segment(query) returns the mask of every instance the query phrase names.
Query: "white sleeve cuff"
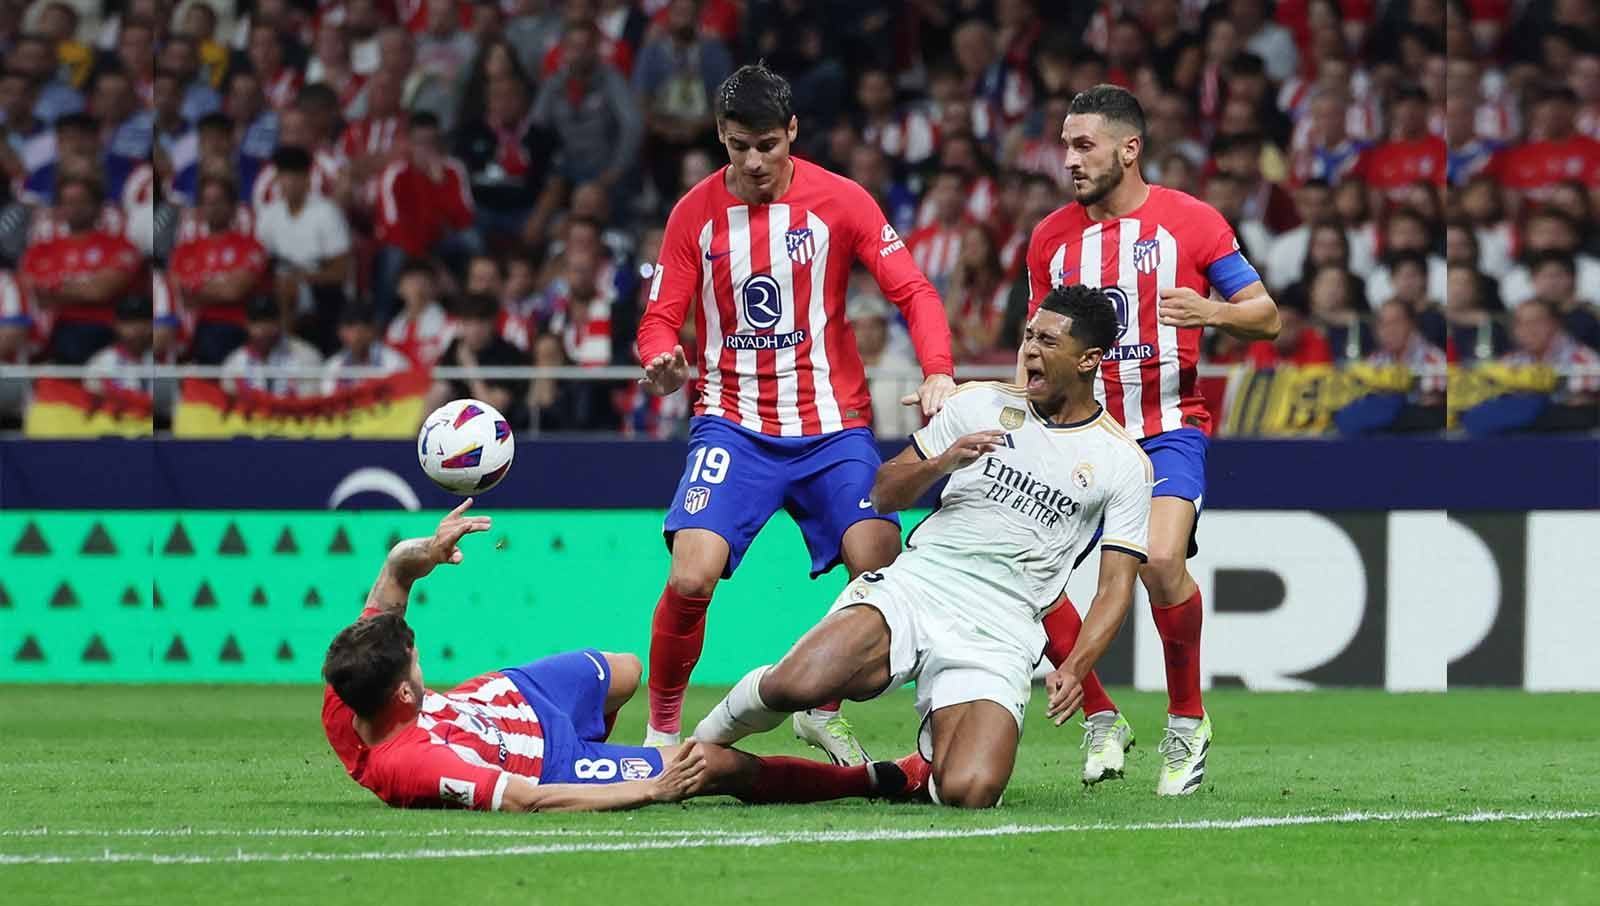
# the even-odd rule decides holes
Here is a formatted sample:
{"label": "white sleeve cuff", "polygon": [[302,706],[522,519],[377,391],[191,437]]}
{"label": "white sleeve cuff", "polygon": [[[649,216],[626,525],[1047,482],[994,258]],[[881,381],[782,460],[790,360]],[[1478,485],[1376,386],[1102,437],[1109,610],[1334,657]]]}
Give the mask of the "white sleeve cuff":
{"label": "white sleeve cuff", "polygon": [[511,775],[507,772],[502,771],[499,775],[494,787],[491,800],[490,810],[495,811],[501,810],[503,796]]}

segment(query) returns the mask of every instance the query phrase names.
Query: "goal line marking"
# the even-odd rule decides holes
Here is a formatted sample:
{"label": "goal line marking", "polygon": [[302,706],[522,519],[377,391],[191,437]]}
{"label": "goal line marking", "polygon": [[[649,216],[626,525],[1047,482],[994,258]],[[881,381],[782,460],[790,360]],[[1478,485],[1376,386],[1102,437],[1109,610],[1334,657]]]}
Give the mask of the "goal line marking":
{"label": "goal line marking", "polygon": [[596,838],[575,842],[549,842],[493,847],[327,852],[250,852],[243,850],[209,854],[180,854],[104,851],[84,854],[30,854],[0,853],[0,865],[67,864],[210,864],[392,861],[727,847],[761,847],[800,843],[840,843],[964,839],[1094,831],[1128,832],[1172,830],[1239,830],[1302,826],[1419,821],[1470,823],[1583,820],[1600,818],[1600,811],[1473,812],[1457,814],[1433,811],[1358,812],[1159,822],[1026,825],[1010,824],[991,827],[937,829],[738,832],[734,831],[504,830],[489,829],[398,831],[287,829],[226,830],[222,829],[33,829],[0,831],[0,837],[197,838],[241,838],[503,836]]}

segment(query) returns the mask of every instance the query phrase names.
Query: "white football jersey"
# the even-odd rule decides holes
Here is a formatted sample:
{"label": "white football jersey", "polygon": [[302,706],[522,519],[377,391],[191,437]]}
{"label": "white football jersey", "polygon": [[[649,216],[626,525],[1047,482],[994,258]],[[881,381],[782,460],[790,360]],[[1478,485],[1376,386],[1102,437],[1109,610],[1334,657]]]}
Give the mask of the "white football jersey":
{"label": "white football jersey", "polygon": [[1008,627],[1029,637],[1014,639],[1032,649],[1043,641],[1036,624],[1058,599],[1074,566],[1087,554],[1101,528],[1098,544],[1146,560],[1152,480],[1152,463],[1131,436],[1104,411],[1087,421],[1067,425],[1053,424],[1035,410],[1021,387],[1002,383],[972,382],[961,385],[930,423],[912,436],[913,447],[925,459],[943,454],[959,437],[982,430],[1005,429],[1005,443],[951,475],[940,497],[939,508],[912,531],[905,551],[888,570],[912,574],[938,590],[939,603],[1001,629]]}

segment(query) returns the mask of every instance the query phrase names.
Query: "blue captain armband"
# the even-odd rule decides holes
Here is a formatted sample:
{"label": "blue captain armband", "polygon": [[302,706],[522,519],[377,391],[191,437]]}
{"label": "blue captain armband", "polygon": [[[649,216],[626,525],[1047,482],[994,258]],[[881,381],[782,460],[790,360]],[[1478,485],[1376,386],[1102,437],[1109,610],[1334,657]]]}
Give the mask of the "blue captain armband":
{"label": "blue captain armband", "polygon": [[1245,258],[1241,252],[1236,251],[1210,264],[1206,273],[1208,280],[1224,299],[1229,299],[1236,293],[1245,287],[1261,279],[1257,271]]}

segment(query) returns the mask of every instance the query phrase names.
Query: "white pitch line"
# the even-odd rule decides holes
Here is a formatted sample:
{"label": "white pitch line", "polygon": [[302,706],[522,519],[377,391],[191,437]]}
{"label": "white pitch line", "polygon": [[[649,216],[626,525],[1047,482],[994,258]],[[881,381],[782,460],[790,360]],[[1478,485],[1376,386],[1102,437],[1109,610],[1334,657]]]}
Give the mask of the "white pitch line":
{"label": "white pitch line", "polygon": [[[0,865],[137,863],[144,864],[215,864],[421,860],[603,852],[631,852],[664,849],[743,847],[753,848],[798,843],[836,843],[964,839],[1076,832],[1178,830],[1234,830],[1319,825],[1436,820],[1477,823],[1600,819],[1600,811],[1483,812],[1455,815],[1426,810],[1387,813],[1348,812],[1335,814],[1246,817],[1237,819],[1131,823],[1096,823],[1049,825],[1004,825],[988,828],[893,830],[764,832],[590,832],[596,835],[623,835],[639,838],[620,842],[546,843],[495,848],[388,850],[356,852],[246,852],[242,850],[220,855],[198,854],[119,853],[107,849],[96,855],[0,854]],[[65,835],[69,832],[42,829],[34,836]],[[155,828],[142,836],[157,836]]]}

